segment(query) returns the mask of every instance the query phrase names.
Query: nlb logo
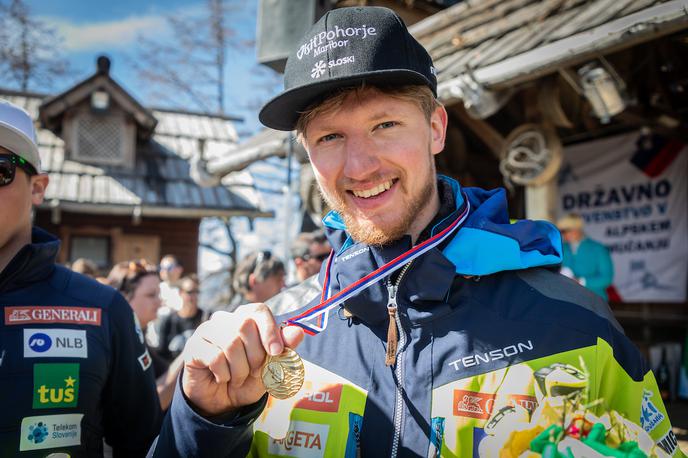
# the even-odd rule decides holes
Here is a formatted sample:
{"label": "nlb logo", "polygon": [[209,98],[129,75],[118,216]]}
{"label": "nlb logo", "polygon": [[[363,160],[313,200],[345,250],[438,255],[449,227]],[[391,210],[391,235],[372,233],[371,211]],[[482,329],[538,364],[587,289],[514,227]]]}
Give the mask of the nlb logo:
{"label": "nlb logo", "polygon": [[59,323],[80,324],[95,325],[100,326],[101,322],[101,309],[88,307],[50,306],[7,306],[4,315],[6,325],[44,324],[49,323]]}
{"label": "nlb logo", "polygon": [[324,457],[329,429],[328,425],[296,421],[292,421],[285,437],[277,439],[271,438],[268,444],[268,450],[269,454],[274,455],[293,456],[303,458],[309,458]]}
{"label": "nlb logo", "polygon": [[79,383],[79,363],[74,363],[70,364],[34,364],[34,385],[33,408],[38,409],[61,407],[76,407],[78,401]]}
{"label": "nlb logo", "polygon": [[24,329],[24,358],[31,358],[68,357],[77,358],[87,358],[88,354],[86,334],[86,330],[68,329]]}
{"label": "nlb logo", "polygon": [[336,385],[331,385],[318,390],[308,390],[302,398],[296,402],[295,407],[296,408],[322,412],[338,412],[343,387],[341,383]]}
{"label": "nlb logo", "polygon": [[[28,343],[30,349],[37,353],[43,353],[47,351],[51,348],[52,344],[52,340],[49,335],[42,333],[35,333],[30,336]],[[24,330],[25,332],[29,330]]]}
{"label": "nlb logo", "polygon": [[[453,405],[453,415],[487,420],[494,411],[495,402],[498,395],[494,394],[485,393],[461,390],[454,390]],[[513,406],[519,405],[531,413],[538,407],[537,399],[533,396],[524,395],[518,394],[499,395],[506,403],[506,405]]]}

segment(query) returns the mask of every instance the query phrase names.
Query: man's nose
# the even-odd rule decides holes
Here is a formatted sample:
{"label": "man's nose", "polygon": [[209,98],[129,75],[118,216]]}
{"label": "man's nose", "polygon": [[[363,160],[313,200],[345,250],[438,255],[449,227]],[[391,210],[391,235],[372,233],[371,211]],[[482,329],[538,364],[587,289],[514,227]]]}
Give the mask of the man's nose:
{"label": "man's nose", "polygon": [[373,142],[368,140],[364,136],[356,137],[351,136],[347,139],[345,157],[345,164],[344,173],[346,177],[356,180],[362,180],[377,172],[380,167],[380,162],[378,157],[376,148]]}

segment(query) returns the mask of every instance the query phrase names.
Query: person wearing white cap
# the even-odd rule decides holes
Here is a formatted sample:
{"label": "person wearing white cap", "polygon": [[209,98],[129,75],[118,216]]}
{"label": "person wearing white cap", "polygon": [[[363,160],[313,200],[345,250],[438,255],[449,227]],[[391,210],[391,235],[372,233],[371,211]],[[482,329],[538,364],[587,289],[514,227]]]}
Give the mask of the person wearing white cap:
{"label": "person wearing white cap", "polygon": [[143,456],[158,430],[161,414],[148,353],[130,307],[121,295],[113,289],[54,263],[61,244],[54,236],[32,225],[32,207],[42,203],[49,181],[48,175],[42,172],[33,120],[25,110],[0,99],[0,306],[3,310],[0,320],[0,386],[2,413],[0,417],[0,456],[56,456],[89,457],[103,456],[103,438],[112,447],[115,456]]}

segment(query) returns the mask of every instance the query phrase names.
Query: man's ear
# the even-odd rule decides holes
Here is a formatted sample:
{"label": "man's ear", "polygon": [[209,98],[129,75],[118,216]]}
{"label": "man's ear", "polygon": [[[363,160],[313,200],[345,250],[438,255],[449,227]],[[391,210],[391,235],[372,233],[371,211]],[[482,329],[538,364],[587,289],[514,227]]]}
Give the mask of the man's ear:
{"label": "man's ear", "polygon": [[249,274],[248,281],[249,290],[253,290],[256,284],[256,278],[254,273],[250,273],[252,274]]}
{"label": "man's ear", "polygon": [[432,114],[430,119],[431,139],[431,151],[433,155],[439,154],[444,149],[445,143],[448,120],[448,115],[444,106],[439,105]]}
{"label": "man's ear", "polygon": [[294,258],[293,257],[294,264],[295,264],[297,268],[303,265],[305,262],[302,258],[298,257]]}
{"label": "man's ear", "polygon": [[44,174],[35,175],[31,177],[31,184],[32,204],[35,206],[39,205],[43,202],[46,190],[49,183],[49,178],[48,174],[42,173]]}

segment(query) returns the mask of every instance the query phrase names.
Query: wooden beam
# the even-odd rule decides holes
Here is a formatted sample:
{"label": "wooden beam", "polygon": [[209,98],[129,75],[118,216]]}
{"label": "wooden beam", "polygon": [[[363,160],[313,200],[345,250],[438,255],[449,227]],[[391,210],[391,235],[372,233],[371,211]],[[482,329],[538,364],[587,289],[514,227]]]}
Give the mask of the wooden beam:
{"label": "wooden beam", "polygon": [[505,138],[494,128],[488,123],[483,120],[474,118],[469,115],[461,103],[447,107],[460,121],[466,127],[477,136],[495,158],[501,161],[501,153],[505,143]]}

